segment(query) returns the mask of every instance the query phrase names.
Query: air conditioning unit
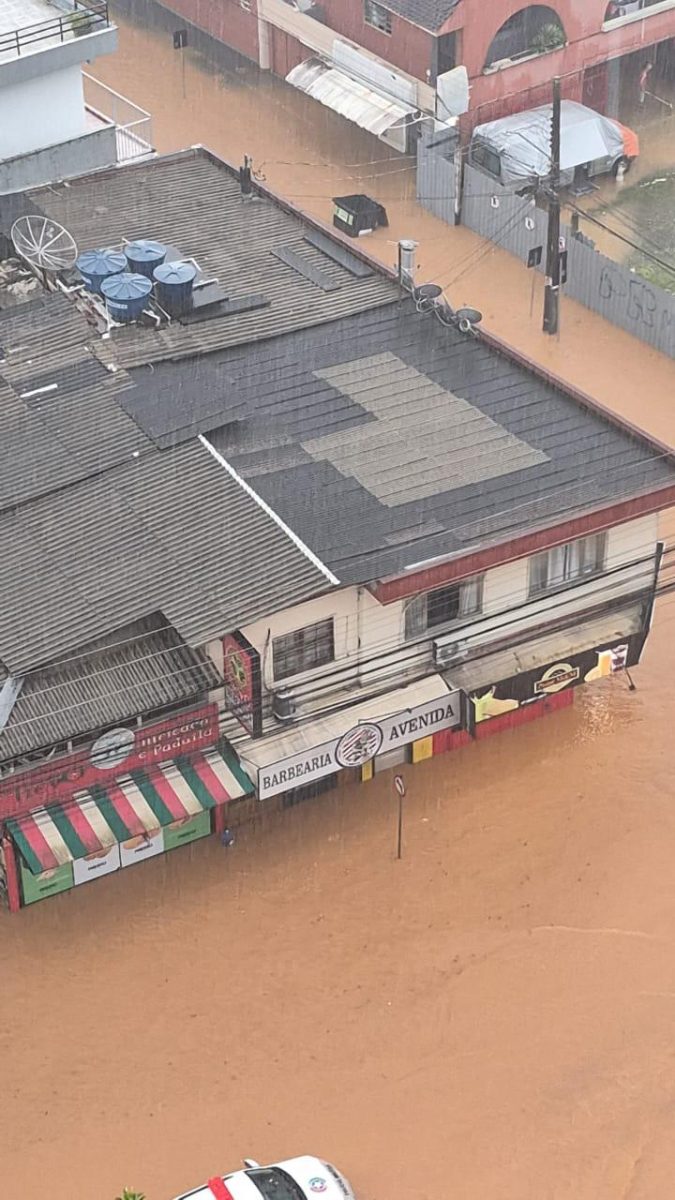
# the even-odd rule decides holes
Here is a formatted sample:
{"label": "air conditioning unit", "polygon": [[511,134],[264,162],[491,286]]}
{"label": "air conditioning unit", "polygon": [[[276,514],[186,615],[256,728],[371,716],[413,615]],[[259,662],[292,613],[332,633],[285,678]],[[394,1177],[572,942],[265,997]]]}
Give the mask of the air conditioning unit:
{"label": "air conditioning unit", "polygon": [[274,717],[280,722],[285,723],[291,723],[295,721],[297,717],[297,705],[295,696],[293,692],[289,690],[282,689],[274,693],[272,700],[272,709]]}
{"label": "air conditioning unit", "polygon": [[446,667],[468,658],[469,651],[466,643],[462,641],[454,640],[450,637],[433,639],[433,650],[434,662],[437,667]]}

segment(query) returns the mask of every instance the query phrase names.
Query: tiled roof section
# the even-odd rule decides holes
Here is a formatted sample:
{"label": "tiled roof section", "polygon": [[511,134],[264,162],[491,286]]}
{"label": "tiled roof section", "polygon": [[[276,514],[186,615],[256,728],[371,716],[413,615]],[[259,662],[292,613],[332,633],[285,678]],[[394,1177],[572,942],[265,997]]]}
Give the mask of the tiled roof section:
{"label": "tiled roof section", "polygon": [[73,304],[63,295],[51,295],[33,299],[15,308],[0,312],[0,341],[4,356],[0,364],[0,438],[3,468],[0,477],[0,509],[72,483],[117,462],[153,449],[152,444],[114,399],[132,383],[125,371],[109,372],[93,351],[94,334]]}
{"label": "tiled roof section", "polygon": [[431,32],[438,33],[460,0],[380,0],[383,7],[411,22]]}
{"label": "tiled roof section", "polygon": [[[629,434],[482,343],[440,325],[431,314],[418,314],[410,301],[334,325],[330,341],[314,330],[254,351],[247,361],[246,380],[237,402],[248,418],[216,428],[214,413],[209,439],[343,582],[363,582],[401,573],[405,568],[438,555],[461,554],[675,482],[674,461],[647,441]],[[382,441],[369,472],[377,475],[377,486],[364,486],[346,460],[372,438],[376,415],[327,381],[338,367],[377,355],[387,355],[401,365],[390,377],[390,392],[404,397],[401,428],[423,427],[429,420],[429,398],[443,388],[492,423],[492,435],[502,431],[504,446],[531,448],[534,454],[505,473],[499,464],[474,479],[452,460],[436,463],[432,482],[424,457],[413,453],[406,465],[400,462],[403,436]],[[323,437],[343,446],[343,461],[316,453]],[[212,359],[213,372],[229,371],[228,354]],[[387,479],[389,492],[384,498],[376,493]]]}
{"label": "tiled roof section", "polygon": [[195,646],[326,589],[326,577],[255,500],[224,470],[198,441],[174,449],[145,455],[0,515],[0,543],[3,553],[3,586],[0,592],[0,659],[12,674],[18,674],[153,612],[161,611],[189,645]]}
{"label": "tiled roof section", "polygon": [[8,722],[0,736],[0,761],[5,761],[102,728],[182,702],[186,703],[218,685],[219,677],[215,667],[203,652],[189,648],[162,617],[155,616],[116,631],[109,637],[83,649],[77,654],[26,676]]}
{"label": "tiled roof section", "polygon": [[[81,251],[147,236],[177,247],[181,253],[196,259],[208,277],[216,277],[230,298],[262,293],[269,301],[268,306],[228,315],[216,315],[192,325],[177,321],[157,331],[137,326],[115,330],[107,349],[116,363],[128,367],[208,353],[217,349],[263,340],[289,331],[318,325],[392,301],[397,293],[394,284],[377,272],[360,279],[302,239],[307,225],[266,198],[243,199],[237,177],[199,149],[73,181],[66,187],[34,192],[36,202],[71,231]],[[338,285],[327,292],[274,254],[285,247]]]}

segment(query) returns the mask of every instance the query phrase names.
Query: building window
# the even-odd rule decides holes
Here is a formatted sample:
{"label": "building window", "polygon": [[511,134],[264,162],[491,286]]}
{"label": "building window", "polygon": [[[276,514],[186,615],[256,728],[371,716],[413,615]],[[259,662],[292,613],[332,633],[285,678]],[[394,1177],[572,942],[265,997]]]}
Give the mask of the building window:
{"label": "building window", "polygon": [[[611,0],[608,4],[604,19],[605,23],[639,13],[654,6],[663,4],[663,0]],[[670,7],[667,5],[662,5],[665,8]]]}
{"label": "building window", "polygon": [[440,588],[413,598],[407,605],[405,611],[405,638],[409,639],[420,636],[430,630],[435,630],[481,612],[482,607],[483,585],[483,576],[473,578]]}
{"label": "building window", "polygon": [[392,30],[392,20],[390,12],[380,4],[372,0],[364,0],[364,18],[365,22],[381,32],[390,35]]}
{"label": "building window", "polygon": [[275,680],[281,680],[326,665],[335,659],[334,644],[334,627],[332,618],[305,627],[288,634],[273,639],[273,672]]}
{"label": "building window", "polygon": [[535,596],[558,588],[575,581],[596,575],[604,569],[606,549],[606,534],[602,533],[584,538],[556,547],[537,555],[530,560],[529,569],[529,595]]}
{"label": "building window", "polygon": [[552,8],[541,5],[532,5],[519,11],[510,17],[501,27],[495,36],[489,48],[485,64],[485,70],[500,64],[506,65],[521,58],[549,52],[566,44],[566,37],[564,29],[557,14]]}
{"label": "building window", "polygon": [[436,75],[439,76],[455,68],[457,64],[456,47],[456,32],[452,32],[438,36],[436,40]]}

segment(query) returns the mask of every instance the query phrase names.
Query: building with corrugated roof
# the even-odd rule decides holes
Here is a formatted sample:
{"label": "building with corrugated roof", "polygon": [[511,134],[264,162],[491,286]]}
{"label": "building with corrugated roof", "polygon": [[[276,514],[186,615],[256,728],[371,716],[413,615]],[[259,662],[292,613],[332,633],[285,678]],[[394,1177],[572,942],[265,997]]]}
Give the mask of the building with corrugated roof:
{"label": "building with corrugated roof", "polygon": [[[656,517],[675,500],[675,460],[671,451],[474,327],[461,333],[441,297],[392,276],[356,244],[311,220],[240,172],[200,148],[22,195],[3,216],[0,309],[3,471],[0,476],[0,529],[4,583],[0,605],[0,821],[4,821],[5,870],[14,904],[29,902],[172,848],[236,819],[231,802],[291,804],[348,778],[359,779],[463,745],[569,705],[579,684],[621,679],[638,662],[649,631],[661,554]],[[190,270],[163,272],[180,290],[171,296],[157,287],[128,309],[87,288],[74,267],[47,274],[47,286],[12,252],[9,222],[27,216],[66,228],[82,253],[106,246],[133,261],[139,247]]]}

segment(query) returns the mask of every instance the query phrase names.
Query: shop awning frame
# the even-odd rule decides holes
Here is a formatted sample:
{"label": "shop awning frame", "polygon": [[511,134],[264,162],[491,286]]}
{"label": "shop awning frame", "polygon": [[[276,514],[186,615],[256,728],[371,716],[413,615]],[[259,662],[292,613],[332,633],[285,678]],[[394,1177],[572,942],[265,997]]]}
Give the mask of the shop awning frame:
{"label": "shop awning frame", "polygon": [[371,89],[340,70],[316,58],[310,58],[292,69],[286,77],[286,81],[359,126],[378,137],[393,131],[393,127],[400,127],[402,143],[405,139],[406,119],[414,114],[415,108]]}
{"label": "shop awning frame", "polygon": [[175,822],[186,820],[216,806],[253,793],[254,787],[230,746],[222,746],[193,755],[134,771],[75,795],[70,801],[37,809],[7,823],[7,830],[30,870],[36,874],[104,850],[134,837],[152,833]]}
{"label": "shop awning frame", "polygon": [[641,631],[644,621],[643,602],[620,609],[612,614],[607,613],[575,626],[535,637],[529,642],[510,648],[502,648],[490,654],[474,658],[443,673],[449,686],[457,687],[469,692],[541,667],[552,661],[580,654],[606,643],[635,635]]}

